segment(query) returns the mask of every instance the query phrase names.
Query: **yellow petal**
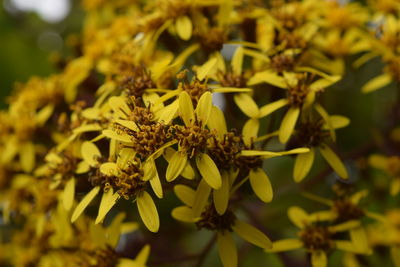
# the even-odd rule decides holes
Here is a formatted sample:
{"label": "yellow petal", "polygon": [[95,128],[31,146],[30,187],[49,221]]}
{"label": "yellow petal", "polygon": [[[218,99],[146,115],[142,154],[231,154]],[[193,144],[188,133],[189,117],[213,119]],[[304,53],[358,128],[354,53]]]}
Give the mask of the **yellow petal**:
{"label": "yellow petal", "polygon": [[210,92],[207,92],[203,93],[199,100],[195,111],[197,118],[198,119],[202,121],[204,126],[206,125],[209,119],[211,113],[212,107],[212,95]]}
{"label": "yellow petal", "polygon": [[78,134],[86,132],[97,131],[101,131],[102,129],[102,127],[100,125],[96,124],[85,124],[73,129],[73,133],[76,134]]}
{"label": "yellow petal", "polygon": [[95,224],[101,223],[104,219],[107,214],[116,203],[117,199],[119,198],[119,194],[114,192],[112,188],[110,188],[107,192],[103,193],[103,195],[100,204],[97,217],[96,216]]}
{"label": "yellow petal", "polygon": [[91,142],[87,141],[84,141],[81,147],[81,152],[83,160],[91,166],[95,166],[99,163],[98,162],[97,160],[101,157],[101,153],[97,146]]}
{"label": "yellow petal", "polygon": [[368,159],[368,163],[373,167],[379,169],[386,170],[386,169],[388,165],[388,161],[386,157],[381,155],[376,154],[372,154]]}
{"label": "yellow petal", "polygon": [[218,189],[220,188],[222,184],[221,177],[220,173],[215,163],[214,162],[209,155],[205,153],[199,154],[201,155],[196,156],[196,164],[199,171],[202,176],[207,183],[214,189]]}
{"label": "yellow petal", "polygon": [[244,55],[243,51],[244,53],[243,47],[239,46],[241,47],[238,47],[233,55],[231,63],[233,73],[237,75],[241,75],[242,73],[242,68]]}
{"label": "yellow petal", "polygon": [[76,174],[82,174],[88,172],[90,170],[90,166],[84,161],[82,161],[78,163],[75,171]]}
{"label": "yellow petal", "polygon": [[207,75],[211,74],[210,71],[212,71],[214,68],[217,62],[217,58],[213,57],[208,60],[208,61],[198,68],[197,69],[197,79],[201,81],[207,77]]}
{"label": "yellow petal", "polygon": [[190,161],[187,161],[187,162],[181,174],[181,176],[187,179],[192,180],[195,178],[195,173],[190,163]]}
{"label": "yellow petal", "polygon": [[122,148],[119,152],[119,154],[117,160],[117,165],[119,168],[124,169],[128,167],[129,162],[131,162],[135,157],[136,153],[133,149],[129,148]]}
{"label": "yellow petal", "polygon": [[149,194],[145,191],[141,194],[141,195],[137,197],[137,205],[141,219],[150,232],[158,232],[160,224],[157,210],[153,200]]}
{"label": "yellow petal", "polygon": [[336,217],[338,216],[337,213],[329,210],[325,211],[323,211],[315,212],[309,215],[308,220],[308,221],[313,222],[329,221],[333,221],[338,218]]}
{"label": "yellow petal", "polygon": [[149,257],[150,253],[150,244],[149,246],[148,244],[144,246],[137,255],[136,254],[135,261],[141,266],[145,266],[146,263]]}
{"label": "yellow petal", "polygon": [[288,209],[288,216],[289,218],[292,222],[294,224],[299,228],[301,229],[304,228],[309,220],[309,216],[308,215],[304,210],[299,207],[295,206],[293,206]]}
{"label": "yellow petal", "polygon": [[179,206],[181,207],[174,208],[171,213],[172,217],[177,220],[180,221],[189,223],[193,223],[197,221],[195,217],[194,218],[193,210],[186,206]]}
{"label": "yellow petal", "polygon": [[176,24],[176,30],[178,35],[181,39],[186,41],[190,39],[192,35],[192,30],[193,26],[191,20],[186,16],[181,16],[177,18],[176,21],[175,26]]}
{"label": "yellow petal", "polygon": [[352,242],[348,241],[344,241],[340,240],[341,241],[335,241],[335,245],[337,249],[345,251],[354,253],[358,253],[358,251],[354,244]]}
{"label": "yellow petal", "polygon": [[189,95],[186,91],[184,91],[180,93],[179,98],[179,112],[186,126],[192,125],[190,124],[193,123],[194,119],[194,110],[193,106],[192,101]]}
{"label": "yellow petal", "polygon": [[254,227],[246,223],[239,220],[236,220],[236,221],[232,228],[233,228],[234,232],[238,234],[241,237],[248,242],[253,244],[264,249],[268,249],[272,247],[272,243],[269,238],[260,231]]}
{"label": "yellow petal", "polygon": [[281,252],[293,250],[298,249],[303,247],[303,243],[298,239],[283,239],[285,240],[280,240],[272,243],[272,248],[265,250],[268,252]]}
{"label": "yellow petal", "polygon": [[286,99],[281,99],[276,101],[265,105],[260,108],[260,117],[264,117],[270,114],[288,104],[288,100]]}
{"label": "yellow petal", "polygon": [[24,172],[28,173],[32,171],[34,169],[36,160],[35,157],[35,148],[34,144],[30,142],[26,142],[21,146],[20,155],[20,163],[22,168]]}
{"label": "yellow petal", "polygon": [[187,155],[178,151],[176,151],[171,158],[168,165],[166,172],[166,179],[169,183],[170,182],[174,180],[180,175],[184,168],[186,164],[187,160]]}
{"label": "yellow petal", "polygon": [[398,177],[397,179],[393,179],[391,183],[390,189],[390,193],[392,196],[396,196],[400,191],[400,180]]}
{"label": "yellow petal", "polygon": [[227,132],[227,128],[225,119],[224,114],[218,107],[214,106],[212,106],[212,111],[211,109],[212,116],[209,117],[208,124],[207,122],[208,127],[211,131],[216,130],[218,135],[220,139],[222,139],[224,134]]}
{"label": "yellow petal", "polygon": [[247,121],[244,126],[243,129],[242,133],[244,141],[246,145],[250,145],[252,138],[254,141],[258,134],[259,128],[260,123],[258,119],[250,118],[252,119],[247,120]]}
{"label": "yellow petal", "polygon": [[[334,130],[335,129],[344,128],[350,124],[350,119],[346,117],[338,115],[333,115],[329,117],[330,123]],[[324,128],[326,127],[325,125]]]}
{"label": "yellow petal", "polygon": [[286,143],[289,139],[294,129],[298,118],[300,113],[300,108],[292,107],[287,112],[282,120],[281,125],[279,131],[279,139],[281,143]]}
{"label": "yellow petal", "polygon": [[355,247],[359,252],[360,253],[368,254],[372,253],[372,251],[370,247],[369,247],[367,235],[364,228],[362,227],[356,227],[358,228],[351,229],[350,232],[350,237]]}
{"label": "yellow petal", "polygon": [[194,218],[196,218],[200,216],[204,209],[207,203],[209,196],[211,192],[211,187],[202,179],[199,183],[198,187],[195,194],[195,198],[193,202],[193,214]]}
{"label": "yellow petal", "polygon": [[153,190],[153,191],[158,198],[163,198],[163,191],[161,183],[157,170],[155,170],[155,175],[154,177],[150,179],[150,184]]}
{"label": "yellow petal", "polygon": [[272,201],[273,196],[273,192],[271,184],[269,179],[265,172],[260,168],[259,168],[255,170],[250,170],[249,177],[250,183],[252,188],[254,192],[260,200],[267,203]]}
{"label": "yellow petal", "polygon": [[332,124],[331,123],[330,117],[326,110],[321,106],[321,105],[317,104],[315,106],[316,111],[320,114],[323,119],[324,120],[327,127],[330,132],[331,137],[334,142],[335,142],[336,138],[336,135]]}
{"label": "yellow petal", "polygon": [[191,188],[187,186],[183,185],[176,185],[174,188],[174,192],[177,197],[186,205],[190,207],[192,207],[195,199],[195,196],[196,192]]}
{"label": "yellow petal", "polygon": [[361,223],[359,220],[351,220],[343,223],[338,224],[333,226],[330,226],[328,227],[329,231],[334,233],[339,232],[345,232],[355,228],[359,227]]}
{"label": "yellow petal", "polygon": [[313,149],[310,149],[310,151],[306,153],[304,153],[297,155],[295,162],[294,169],[294,178],[295,182],[300,182],[306,177],[310,170],[312,166],[314,160],[314,156],[315,154]]}
{"label": "yellow petal", "polygon": [[39,126],[43,126],[50,117],[52,115],[54,108],[54,104],[49,104],[47,105],[38,111],[35,117],[36,122]]}
{"label": "yellow petal", "polygon": [[217,235],[217,240],[219,255],[224,267],[236,267],[237,265],[237,251],[234,240],[233,239],[231,234],[227,231],[223,232],[218,232]]}
{"label": "yellow petal", "polygon": [[348,178],[348,174],[346,169],[339,157],[326,145],[324,144],[320,146],[320,151],[322,155],[329,164],[334,170],[341,178],[346,179]]}
{"label": "yellow petal", "polygon": [[367,82],[361,89],[362,92],[364,93],[368,93],[379,89],[384,87],[389,84],[392,80],[391,76],[389,74],[385,73],[374,78]]}
{"label": "yellow petal", "polygon": [[258,118],[260,113],[258,107],[256,103],[250,95],[245,93],[241,93],[239,94],[235,94],[234,96],[234,100],[237,105],[241,110],[247,116],[251,118]]}
{"label": "yellow petal", "polygon": [[128,120],[116,119],[115,122],[133,131],[138,131],[139,129],[137,125],[134,121]]}
{"label": "yellow petal", "polygon": [[214,88],[213,87],[212,92],[217,93],[246,93],[253,92],[253,89],[249,88],[245,88],[229,87],[217,87],[219,88]]}
{"label": "yellow petal", "polygon": [[150,180],[157,175],[158,175],[154,160],[155,159],[149,158],[150,159],[146,160],[142,166],[143,166],[143,176],[142,180],[144,181],[148,181]]}
{"label": "yellow petal", "polygon": [[392,259],[395,266],[396,267],[400,267],[400,246],[398,245],[396,246],[392,246],[390,250],[391,256]]}
{"label": "yellow petal", "polygon": [[254,75],[254,76],[249,79],[248,84],[249,85],[254,85],[259,84],[264,82],[280,88],[287,88],[284,78],[275,73],[275,72],[268,70],[269,71],[259,72]]}
{"label": "yellow petal", "polygon": [[314,251],[313,253],[312,251],[311,258],[312,266],[315,267],[326,267],[327,265],[327,257],[325,253],[326,252],[320,251]]}
{"label": "yellow petal", "polygon": [[123,133],[118,133],[110,129],[106,129],[102,131],[102,134],[107,137],[111,139],[117,140],[118,141],[127,143],[131,143],[132,141],[131,137],[127,134]]}
{"label": "yellow petal", "polygon": [[82,213],[87,207],[90,203],[96,196],[99,192],[100,191],[100,187],[98,186],[96,186],[87,194],[85,196],[80,202],[75,209],[72,215],[71,220],[72,223],[75,222]]}
{"label": "yellow petal", "polygon": [[178,100],[175,100],[175,101],[168,105],[164,108],[157,112],[156,114],[159,113],[159,115],[155,115],[158,117],[158,121],[161,122],[163,122],[165,124],[169,124],[173,118],[174,118],[179,107],[179,103]]}
{"label": "yellow petal", "polygon": [[62,194],[62,199],[64,208],[69,211],[72,207],[75,195],[75,178],[71,178],[65,185],[64,190]]}
{"label": "yellow petal", "polygon": [[100,167],[100,172],[105,175],[108,176],[117,176],[118,174],[118,168],[116,163],[112,162],[105,162],[107,163],[103,163]]}
{"label": "yellow petal", "polygon": [[109,106],[111,107],[116,114],[123,118],[126,118],[126,115],[130,114],[131,111],[129,107],[126,102],[126,98],[121,96],[112,96],[114,97],[110,97],[110,98],[108,101]]}
{"label": "yellow petal", "polygon": [[220,189],[216,190],[213,191],[213,198],[214,206],[216,210],[219,215],[223,215],[225,212],[228,206],[229,198],[229,178],[227,173],[223,172],[221,176],[222,181],[222,185]]}

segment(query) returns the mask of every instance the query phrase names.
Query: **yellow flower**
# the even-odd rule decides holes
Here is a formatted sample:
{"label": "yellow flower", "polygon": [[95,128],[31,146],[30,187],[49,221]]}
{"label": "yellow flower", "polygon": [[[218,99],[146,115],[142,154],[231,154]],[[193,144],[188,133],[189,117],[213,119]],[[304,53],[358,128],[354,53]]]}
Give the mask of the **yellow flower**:
{"label": "yellow flower", "polygon": [[[147,182],[153,180],[157,180],[154,182],[150,182],[156,195],[160,197],[161,186],[158,175],[151,166],[147,166],[152,162],[148,161],[142,165],[139,159],[135,158],[135,151],[129,148],[122,148],[116,162],[109,162],[103,163],[99,166],[96,174],[90,178],[94,187],[78,204],[73,211],[71,219],[72,222],[76,221],[82,213],[102,189],[104,190],[96,220],[96,223],[100,223],[121,196],[127,199],[132,199],[136,201],[139,213],[146,227],[153,232],[157,232],[159,228],[159,216],[154,202],[149,194],[145,191]],[[84,160],[89,164],[97,165],[100,163],[95,161],[99,156],[100,151],[93,143],[87,142],[82,144],[82,152]],[[72,185],[70,195],[73,192]],[[66,191],[70,187],[66,187]]]}
{"label": "yellow flower", "polygon": [[292,73],[285,73],[285,77],[282,77],[275,73],[269,70],[265,71],[256,73],[249,81],[250,86],[262,83],[267,83],[280,88],[287,90],[288,99],[281,99],[265,105],[259,109],[258,108],[253,99],[253,101],[247,97],[243,97],[235,99],[239,107],[242,108],[245,114],[251,114],[258,115],[257,118],[264,117],[285,106],[289,106],[289,108],[282,120],[279,132],[279,139],[281,143],[286,143],[289,139],[302,112],[304,117],[304,113],[308,112],[310,108],[315,107],[314,103],[316,94],[324,89],[337,82],[340,78],[340,76],[328,76],[322,73],[318,72],[323,78],[314,80],[315,75],[310,73],[302,73],[298,74]]}
{"label": "yellow flower", "polygon": [[271,247],[271,241],[262,232],[250,225],[236,218],[235,214],[229,208],[222,214],[218,214],[213,204],[207,204],[211,189],[209,185],[203,181],[201,181],[196,191],[184,185],[177,185],[174,189],[177,196],[185,205],[175,208],[172,212],[172,216],[179,221],[186,222],[195,223],[198,228],[204,228],[212,231],[216,231],[218,249],[220,258],[224,266],[229,267],[237,266],[237,254],[236,245],[231,232],[234,232],[245,240],[259,247],[266,249]]}
{"label": "yellow flower", "polygon": [[352,239],[355,237],[351,236],[352,240],[339,240],[334,237],[336,233],[340,233],[350,231],[357,228],[360,224],[358,221],[349,221],[339,224],[326,226],[319,224],[319,220],[318,216],[313,216],[313,214],[309,214],[299,207],[294,206],[289,208],[288,213],[289,218],[300,230],[298,233],[299,239],[285,239],[273,242],[271,249],[265,250],[268,252],[280,252],[302,248],[305,248],[307,252],[311,254],[311,263],[313,267],[323,267],[328,265],[327,253],[328,253],[335,249],[362,254],[367,254],[371,251],[363,249],[365,245],[359,242],[365,242],[366,238]]}
{"label": "yellow flower", "polygon": [[368,161],[370,165],[374,168],[379,169],[385,172],[391,178],[390,189],[390,194],[394,196],[400,193],[400,157],[396,156],[390,156],[390,157],[382,155],[376,154],[374,154],[369,157]]}

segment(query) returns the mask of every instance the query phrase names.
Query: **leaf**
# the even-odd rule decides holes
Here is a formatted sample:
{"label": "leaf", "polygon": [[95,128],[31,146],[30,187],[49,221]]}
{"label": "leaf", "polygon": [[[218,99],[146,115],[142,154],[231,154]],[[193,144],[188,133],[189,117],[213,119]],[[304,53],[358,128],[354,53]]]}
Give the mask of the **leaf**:
{"label": "leaf", "polygon": [[250,170],[249,177],[250,183],[253,190],[259,199],[266,203],[271,202],[273,197],[273,192],[270,180],[264,171],[260,168],[259,168],[255,170]]}
{"label": "leaf", "polygon": [[250,118],[258,118],[260,113],[258,107],[256,103],[250,95],[246,93],[240,93],[234,95],[234,100],[237,105],[244,114]]}
{"label": "leaf", "polygon": [[180,175],[184,168],[186,164],[187,160],[187,155],[184,153],[177,151],[172,155],[172,156],[169,162],[166,172],[166,179],[169,183],[170,182],[174,180]]}
{"label": "leaf", "polygon": [[214,189],[218,189],[220,188],[222,184],[221,177],[220,173],[216,165],[209,155],[205,153],[201,153],[200,155],[196,156],[196,164],[199,171],[202,176],[207,183]]}
{"label": "leaf", "polygon": [[70,179],[69,179],[67,183],[65,185],[62,195],[62,200],[64,208],[69,211],[72,207],[74,201],[75,193],[75,179],[74,177]]}
{"label": "leaf", "polygon": [[310,170],[312,166],[314,160],[314,156],[315,154],[313,149],[310,149],[310,151],[306,153],[304,153],[297,155],[295,162],[294,169],[293,173],[295,182],[300,182],[306,177]]}
{"label": "leaf", "polygon": [[348,174],[346,169],[344,165],[340,159],[327,145],[323,144],[320,147],[320,151],[322,155],[328,163],[333,169],[341,178],[346,179],[348,178]]}
{"label": "leaf", "polygon": [[139,212],[139,214],[143,222],[150,232],[158,232],[160,224],[157,210],[153,200],[149,194],[145,191],[141,194],[141,195],[137,197],[137,205]]}
{"label": "leaf", "polygon": [[87,207],[90,203],[96,196],[99,192],[100,191],[100,187],[98,186],[96,186],[87,194],[85,196],[80,202],[75,209],[72,215],[71,219],[71,223],[75,222],[82,213]]}
{"label": "leaf", "polygon": [[291,107],[287,112],[282,120],[281,125],[279,131],[279,139],[281,143],[286,143],[289,139],[294,129],[300,113],[300,108],[296,107]]}
{"label": "leaf", "polygon": [[238,259],[236,246],[231,234],[227,231],[223,232],[218,232],[217,235],[217,240],[219,255],[224,267],[236,267]]}
{"label": "leaf", "polygon": [[97,165],[98,163],[97,159],[101,157],[101,153],[97,146],[91,142],[87,141],[86,141],[82,143],[81,150],[81,154],[84,161],[88,164],[93,167]]}
{"label": "leaf", "polygon": [[178,35],[181,39],[186,41],[190,39],[192,35],[192,30],[193,26],[191,20],[186,16],[181,16],[176,19],[175,27],[176,25],[176,30]]}
{"label": "leaf", "polygon": [[104,219],[107,214],[116,203],[119,197],[119,194],[116,192],[115,194],[112,188],[111,188],[106,192],[104,192],[101,200],[99,208],[97,217],[95,221],[95,224],[101,223]]}
{"label": "leaf", "polygon": [[254,227],[246,223],[239,220],[236,220],[235,224],[233,226],[233,231],[243,238],[245,240],[255,245],[264,249],[268,249],[272,247],[272,243],[269,238],[260,231]]}

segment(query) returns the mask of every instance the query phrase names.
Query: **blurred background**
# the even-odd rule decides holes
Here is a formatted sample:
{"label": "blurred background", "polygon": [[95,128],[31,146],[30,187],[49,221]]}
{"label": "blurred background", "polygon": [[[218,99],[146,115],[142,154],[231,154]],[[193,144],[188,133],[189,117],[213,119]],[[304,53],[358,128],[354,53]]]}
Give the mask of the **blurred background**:
{"label": "blurred background", "polygon": [[55,71],[54,58],[61,54],[65,55],[68,51],[68,37],[75,33],[79,33],[81,26],[83,13],[77,0],[0,0],[0,34],[1,38],[0,45],[0,108],[4,109],[6,106],[6,96],[10,94],[11,89],[16,81],[25,82],[31,75],[45,76]]}

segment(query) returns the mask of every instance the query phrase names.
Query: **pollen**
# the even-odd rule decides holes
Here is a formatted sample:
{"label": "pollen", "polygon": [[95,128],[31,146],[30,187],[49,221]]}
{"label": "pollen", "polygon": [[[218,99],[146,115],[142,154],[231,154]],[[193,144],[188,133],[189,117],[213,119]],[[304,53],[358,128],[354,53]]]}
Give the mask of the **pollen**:
{"label": "pollen", "polygon": [[215,230],[220,231],[226,231],[233,232],[232,228],[235,222],[236,218],[235,214],[231,211],[228,209],[223,215],[219,215],[216,210],[213,204],[209,204],[202,213],[201,215],[201,219],[197,222],[196,223],[197,228],[201,229],[204,228],[208,230],[215,231]]}
{"label": "pollen", "polygon": [[332,235],[328,230],[326,227],[311,225],[305,228],[300,234],[300,238],[301,240],[304,244],[305,248],[311,251],[317,251],[319,250],[328,251],[333,248],[333,243],[331,240]]}
{"label": "pollen", "polygon": [[190,158],[191,158],[201,152],[205,151],[207,147],[207,141],[212,135],[210,131],[202,126],[202,121],[196,120],[192,125],[188,126],[175,125],[171,128],[171,132],[173,137],[173,139],[177,140],[181,151],[186,152]]}

